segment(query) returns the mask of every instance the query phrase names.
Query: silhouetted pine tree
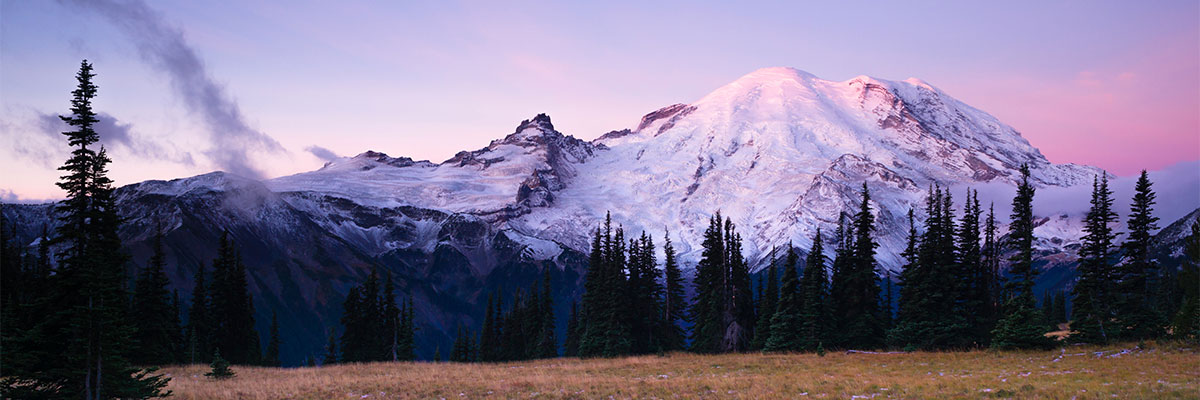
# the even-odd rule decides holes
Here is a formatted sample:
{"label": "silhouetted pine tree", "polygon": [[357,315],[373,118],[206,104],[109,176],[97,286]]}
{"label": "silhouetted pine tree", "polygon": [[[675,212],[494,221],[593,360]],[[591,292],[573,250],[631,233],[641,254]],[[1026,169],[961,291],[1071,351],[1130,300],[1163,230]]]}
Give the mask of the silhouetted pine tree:
{"label": "silhouetted pine tree", "polygon": [[676,253],[668,234],[664,234],[664,281],[665,291],[663,299],[665,329],[662,339],[664,351],[684,350],[687,333],[680,324],[688,319],[686,311],[684,280],[676,257]]}
{"label": "silhouetted pine tree", "polygon": [[798,333],[799,339],[798,343],[800,349],[808,351],[822,347],[824,343],[828,342],[833,332],[830,324],[833,319],[828,277],[826,269],[826,257],[824,253],[824,239],[821,231],[818,227],[812,246],[806,259],[800,284],[801,300],[800,329]]}
{"label": "silhouetted pine tree", "polygon": [[769,264],[767,270],[766,282],[760,282],[759,286],[760,290],[760,295],[758,301],[758,314],[754,331],[754,339],[751,345],[751,349],[764,349],[767,341],[771,335],[771,330],[772,320],[775,313],[779,295],[778,278],[776,274],[776,266],[775,249],[773,248],[769,257]]}
{"label": "silhouetted pine tree", "polygon": [[549,266],[544,269],[543,283],[541,295],[541,302],[535,306],[538,306],[537,322],[535,325],[540,329],[537,333],[538,341],[533,356],[535,358],[551,358],[558,357],[558,352],[557,339],[555,331],[555,321],[551,283],[550,267]]}
{"label": "silhouetted pine tree", "polygon": [[[845,307],[842,301],[849,296],[851,269],[853,250],[851,245],[853,241],[853,226],[847,223],[845,213],[840,213],[838,224],[834,237],[836,244],[831,268],[830,291],[830,301],[833,306],[833,319],[830,324],[833,329],[840,331],[846,322]],[[840,347],[848,345],[844,335],[831,335],[829,343],[830,347]]]}
{"label": "silhouetted pine tree", "polygon": [[842,316],[838,330],[842,332],[843,346],[853,348],[877,348],[882,346],[884,337],[882,319],[880,308],[880,290],[875,258],[877,244],[873,236],[875,226],[870,204],[871,199],[868,187],[864,182],[859,212],[855,214],[852,222],[854,233],[849,262],[845,266],[845,296],[836,300],[839,307],[838,313]]}
{"label": "silhouetted pine tree", "polygon": [[279,326],[276,312],[272,312],[272,318],[269,333],[269,337],[265,353],[262,360],[264,365],[268,366],[277,367],[281,365],[280,356],[280,352],[281,340],[279,332]]}
{"label": "silhouetted pine tree", "polygon": [[583,357],[594,357],[599,356],[610,357],[629,353],[631,349],[626,313],[628,301],[626,294],[625,247],[624,231],[619,227],[614,231],[611,225],[611,216],[607,216],[602,230],[597,230],[593,243],[585,285],[585,291],[583,297],[583,334],[581,335],[579,353]]}
{"label": "silhouetted pine tree", "polygon": [[496,307],[494,294],[489,294],[485,310],[485,314],[481,328],[480,337],[480,360],[485,362],[496,361],[499,359],[499,329],[496,317],[499,313],[493,311]]}
{"label": "silhouetted pine tree", "polygon": [[133,352],[132,362],[139,365],[164,365],[176,362],[179,340],[178,336],[181,329],[178,323],[178,313],[172,302],[171,294],[166,288],[168,281],[164,268],[166,262],[163,246],[161,229],[155,236],[152,242],[153,253],[147,265],[138,275],[133,296],[133,311],[136,333],[134,337],[138,345],[137,351]]}
{"label": "silhouetted pine tree", "polygon": [[[571,307],[571,311],[567,325],[566,337],[564,343],[564,356],[569,357],[573,357],[578,356],[579,346],[579,333],[580,329],[579,322],[578,307],[576,302],[572,302]],[[485,348],[481,343],[481,351]]]}
{"label": "silhouetted pine tree", "polygon": [[665,291],[660,280],[661,273],[658,269],[653,242],[649,235],[642,233],[640,237],[629,242],[628,273],[628,297],[631,303],[628,311],[631,340],[631,351],[635,354],[644,354],[662,350],[663,319],[661,298]]}
{"label": "silhouetted pine tree", "polygon": [[[798,257],[793,249],[789,246],[786,256],[782,278],[779,289],[780,293],[779,303],[775,313],[771,317],[771,335],[763,346],[766,351],[779,352],[791,352],[804,350],[801,336],[806,332],[802,332],[804,305],[804,300],[797,268]],[[819,245],[814,244],[814,249]]]}
{"label": "silhouetted pine tree", "polygon": [[397,358],[402,361],[416,360],[415,347],[415,333],[417,329],[414,322],[414,307],[412,298],[410,295],[407,304],[402,305],[400,312],[401,315],[399,329],[397,349]]}
{"label": "silhouetted pine tree", "polygon": [[0,393],[9,398],[78,397],[89,399],[112,398],[141,398],[165,396],[163,389],[169,379],[148,370],[140,370],[130,365],[129,358],[134,350],[135,327],[128,314],[130,307],[128,294],[125,289],[125,265],[128,260],[117,232],[121,221],[117,213],[111,179],[107,177],[109,159],[103,147],[96,151],[89,147],[100,140],[93,126],[98,120],[90,102],[97,92],[91,65],[84,59],[76,76],[78,84],[72,95],[70,115],[59,117],[74,130],[63,133],[72,149],[71,155],[59,170],[66,172],[57,185],[66,192],[66,198],[54,208],[59,224],[53,242],[59,246],[57,267],[47,282],[46,289],[29,312],[40,317],[33,325],[5,341],[4,353],[16,353],[4,359],[4,376],[0,381]]}
{"label": "silhouetted pine tree", "polygon": [[189,319],[187,327],[187,363],[204,363],[211,354],[212,323],[211,310],[205,276],[205,267],[202,262],[198,267],[193,279],[194,285],[191,300],[191,304],[188,314]]}
{"label": "silhouetted pine tree", "polygon": [[1147,172],[1143,170],[1135,186],[1135,190],[1127,223],[1129,234],[1122,246],[1124,253],[1124,262],[1118,266],[1120,278],[1118,285],[1117,319],[1121,326],[1120,337],[1129,340],[1141,340],[1162,336],[1167,321],[1155,302],[1153,287],[1161,284],[1151,279],[1158,274],[1158,265],[1150,255],[1150,249],[1153,237],[1151,232],[1157,229],[1158,218],[1152,214],[1156,196]]}
{"label": "silhouetted pine tree", "polygon": [[994,312],[993,305],[995,301],[992,297],[994,274],[985,261],[984,250],[981,245],[981,229],[980,225],[982,213],[977,191],[968,190],[963,215],[960,220],[957,233],[958,261],[962,275],[961,282],[963,287],[962,312],[965,318],[967,331],[963,343],[979,346],[988,344],[994,324]]}
{"label": "silhouetted pine tree", "polygon": [[1119,330],[1115,330],[1112,323],[1114,315],[1112,306],[1116,299],[1113,284],[1115,276],[1111,262],[1112,244],[1116,235],[1111,226],[1117,219],[1117,214],[1111,210],[1113,202],[1106,177],[1094,179],[1091,207],[1084,221],[1084,235],[1080,252],[1080,260],[1078,268],[1079,278],[1073,290],[1074,320],[1071,325],[1070,341],[1080,343],[1105,343],[1114,339]]}
{"label": "silhouetted pine tree", "polygon": [[751,338],[754,319],[753,299],[748,268],[741,251],[741,239],[730,219],[726,219],[723,226],[719,211],[710,221],[703,243],[702,259],[697,267],[696,289],[698,298],[693,305],[692,314],[695,321],[692,350],[709,353],[739,351],[747,349]]}
{"label": "silhouetted pine tree", "polygon": [[247,273],[239,252],[235,250],[234,243],[228,238],[228,232],[223,232],[219,245],[218,255],[214,262],[213,280],[208,292],[212,318],[213,340],[212,345],[224,351],[229,362],[236,365],[249,364],[257,364],[262,353],[259,344],[259,335],[255,330],[254,309],[246,278]]}
{"label": "silhouetted pine tree", "polygon": [[991,346],[999,349],[1022,348],[1049,348],[1055,343],[1043,335],[1045,324],[1036,308],[1033,290],[1034,279],[1037,273],[1033,266],[1032,254],[1034,225],[1032,203],[1035,191],[1028,179],[1030,174],[1027,164],[1021,166],[1022,179],[1013,202],[1012,221],[1010,225],[1009,239],[1015,254],[1009,258],[1010,264],[1009,272],[1011,277],[1005,284],[1005,292],[1008,297],[1003,307],[1004,315],[993,331]]}
{"label": "silhouetted pine tree", "polygon": [[337,350],[337,336],[332,332],[330,332],[325,350],[325,354],[322,359],[322,365],[333,365],[339,363],[339,354]]}

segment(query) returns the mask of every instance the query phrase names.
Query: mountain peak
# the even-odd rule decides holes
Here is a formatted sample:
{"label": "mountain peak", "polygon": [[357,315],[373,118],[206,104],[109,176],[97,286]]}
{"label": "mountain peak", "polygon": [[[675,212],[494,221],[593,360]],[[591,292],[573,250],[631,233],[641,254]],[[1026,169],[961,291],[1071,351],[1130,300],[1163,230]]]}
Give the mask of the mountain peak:
{"label": "mountain peak", "polygon": [[748,82],[763,83],[781,81],[799,81],[816,78],[816,76],[805,71],[790,67],[766,67],[754,71],[743,76],[734,82]]}
{"label": "mountain peak", "polygon": [[523,120],[519,125],[516,130],[517,133],[529,128],[537,128],[545,132],[551,132],[555,130],[550,118],[546,113],[540,113],[530,120]]}

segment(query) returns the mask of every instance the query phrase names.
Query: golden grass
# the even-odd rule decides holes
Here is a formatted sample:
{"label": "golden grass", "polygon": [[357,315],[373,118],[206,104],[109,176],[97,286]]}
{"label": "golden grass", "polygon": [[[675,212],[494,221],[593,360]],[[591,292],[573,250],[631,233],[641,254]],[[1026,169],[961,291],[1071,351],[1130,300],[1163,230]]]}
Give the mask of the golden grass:
{"label": "golden grass", "polygon": [[493,364],[420,363],[375,363],[292,369],[235,367],[236,377],[217,382],[204,377],[205,366],[180,366],[163,368],[172,378],[169,388],[181,399],[329,399],[430,398],[441,399],[500,398],[1016,398],[1084,399],[1091,398],[1200,398],[1200,353],[1184,345],[1151,345],[1139,350],[1132,344],[1097,347],[1076,347],[1044,352],[920,352],[905,354],[859,354],[831,353],[822,358],[814,354],[761,354],[640,356],[614,359],[561,359]]}

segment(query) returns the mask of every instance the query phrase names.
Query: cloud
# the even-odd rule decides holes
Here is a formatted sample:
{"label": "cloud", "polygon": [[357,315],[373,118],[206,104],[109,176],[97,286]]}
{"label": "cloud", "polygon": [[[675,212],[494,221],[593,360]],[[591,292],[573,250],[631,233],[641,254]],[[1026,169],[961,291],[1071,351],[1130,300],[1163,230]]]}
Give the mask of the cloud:
{"label": "cloud", "polygon": [[168,77],[172,88],[187,110],[205,125],[212,146],[204,154],[220,168],[228,172],[254,178],[261,178],[265,175],[253,164],[250,153],[255,151],[284,152],[283,147],[272,137],[249,126],[240,108],[223,87],[213,80],[199,56],[187,41],[181,29],[165,20],[161,14],[153,10],[140,0],[60,0],[69,9],[87,11],[99,16],[117,28],[135,44],[142,60]]}
{"label": "cloud", "polygon": [[[131,155],[145,159],[177,162],[191,167],[195,163],[191,153],[170,148],[160,143],[134,133],[132,124],[119,122],[115,117],[102,112],[97,114],[97,122],[94,127],[100,139],[99,143],[109,150],[123,151]],[[65,139],[60,132],[72,130],[58,115],[38,112],[35,119],[36,129],[52,147],[57,149],[48,151],[57,154],[65,154],[68,149],[65,145]]]}
{"label": "cloud", "polygon": [[320,159],[327,162],[332,161],[340,157],[332,151],[323,147],[314,145],[306,148],[308,152]]}
{"label": "cloud", "polygon": [[[1154,214],[1160,218],[1159,227],[1164,227],[1200,207],[1200,160],[1178,163],[1162,169],[1148,172],[1157,201]],[[1045,216],[1063,214],[1082,217],[1089,210],[1092,187],[1090,183],[1067,187],[1043,187],[1035,189],[1034,210],[1036,216]],[[997,218],[1006,222],[1011,211],[1011,203],[1016,187],[1002,183],[988,183],[980,185],[971,185],[972,189],[978,190],[980,200],[986,211],[989,203],[994,203]],[[1110,179],[1109,187],[1113,194],[1114,202],[1113,209],[1118,213],[1121,227],[1128,215],[1136,181],[1140,177],[1136,174]],[[956,201],[961,201],[966,187],[955,187],[951,189]]]}

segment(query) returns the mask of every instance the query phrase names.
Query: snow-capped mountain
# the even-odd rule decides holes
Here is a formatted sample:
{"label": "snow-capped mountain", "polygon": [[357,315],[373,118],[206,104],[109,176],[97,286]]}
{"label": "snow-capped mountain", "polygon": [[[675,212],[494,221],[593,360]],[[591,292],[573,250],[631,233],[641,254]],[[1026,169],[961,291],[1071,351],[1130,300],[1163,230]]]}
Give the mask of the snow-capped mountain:
{"label": "snow-capped mountain", "polygon": [[[746,256],[758,266],[772,247],[792,243],[804,251],[818,227],[831,232],[841,213],[853,213],[865,182],[879,219],[880,266],[896,270],[907,231],[906,212],[921,207],[930,186],[957,187],[988,184],[1014,186],[1020,164],[1029,164],[1038,187],[1065,187],[1088,183],[1102,171],[1094,167],[1051,163],[1013,128],[919,80],[890,81],[861,76],[845,81],[828,81],[792,68],[767,68],[750,73],[690,104],[676,104],[651,112],[628,128],[612,131],[589,143],[557,131],[546,114],[521,122],[514,132],[477,150],[461,152],[443,162],[418,161],[371,151],[333,161],[318,170],[259,182],[219,172],[169,181],[146,181],[117,190],[123,215],[131,218],[122,232],[139,265],[149,256],[148,240],[159,225],[167,232],[172,283],[186,300],[195,269],[215,256],[216,239],[225,229],[243,249],[262,331],[272,310],[280,310],[281,324],[300,335],[286,352],[291,363],[319,352],[347,290],[375,268],[395,276],[402,290],[415,298],[425,333],[420,354],[430,356],[436,344],[447,347],[454,324],[476,325],[487,294],[529,286],[547,266],[553,270],[559,299],[575,298],[585,265],[589,233],[608,213],[629,232],[646,231],[659,238],[668,230],[689,269],[699,257],[699,239],[709,216],[718,211],[733,219],[745,239]],[[1079,240],[1078,224],[1067,217],[1046,219],[1039,227],[1039,247],[1055,255]],[[26,230],[17,236],[32,243],[43,223],[53,225],[48,206],[4,206],[4,214]]]}

